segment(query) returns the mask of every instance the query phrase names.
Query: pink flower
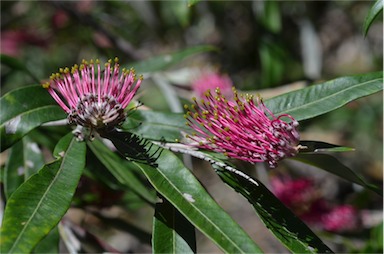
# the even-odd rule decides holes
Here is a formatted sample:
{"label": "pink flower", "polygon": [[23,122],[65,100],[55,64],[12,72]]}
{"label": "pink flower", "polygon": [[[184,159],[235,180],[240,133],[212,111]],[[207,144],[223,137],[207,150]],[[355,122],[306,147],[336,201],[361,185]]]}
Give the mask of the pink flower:
{"label": "pink flower", "polygon": [[99,60],[94,61],[92,60],[88,62],[83,60],[81,66],[75,65],[71,68],[61,68],[59,73],[51,74],[50,81],[43,85],[60,106],[64,110],[69,114],[68,117],[69,123],[74,123],[81,126],[93,129],[97,129],[112,128],[124,121],[126,117],[124,110],[130,102],[140,86],[142,76],[137,80],[133,69],[129,70],[124,69],[120,70],[117,57],[113,65],[110,59],[105,65],[105,69],[102,70]]}
{"label": "pink flower", "polygon": [[[198,102],[194,97],[195,104],[190,107],[186,106],[184,107],[189,110],[185,116],[187,120],[187,125],[191,127],[195,132],[191,135],[187,135],[186,138],[195,143],[196,147],[223,153],[229,157],[246,161],[251,163],[260,162],[267,162],[271,168],[277,167],[277,162],[286,157],[290,157],[297,154],[299,139],[299,135],[297,130],[298,122],[291,115],[284,114],[277,117],[265,106],[259,96],[254,103],[253,96],[247,95],[238,95],[236,90],[233,88],[233,101],[228,101],[221,93],[220,89],[216,88],[216,95],[212,95],[209,89],[205,94],[205,98]],[[289,123],[282,120],[283,117],[289,119]]]}
{"label": "pink flower", "polygon": [[193,90],[198,98],[204,98],[205,94],[205,92],[209,89],[213,89],[220,88],[221,91],[224,96],[228,97],[232,95],[232,90],[233,84],[231,80],[228,75],[220,75],[216,73],[212,72],[206,72],[200,77],[192,83],[192,86]]}
{"label": "pink flower", "polygon": [[352,231],[358,228],[359,224],[359,216],[357,211],[353,206],[349,205],[342,205],[333,209],[322,217],[322,222],[324,229],[329,231],[336,232],[341,232]]}

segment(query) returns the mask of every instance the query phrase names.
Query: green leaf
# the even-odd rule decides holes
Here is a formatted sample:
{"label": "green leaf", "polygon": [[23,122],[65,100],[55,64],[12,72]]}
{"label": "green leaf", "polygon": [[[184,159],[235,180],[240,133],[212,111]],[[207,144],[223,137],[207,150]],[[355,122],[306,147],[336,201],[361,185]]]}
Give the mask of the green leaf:
{"label": "green leaf", "polygon": [[4,169],[4,194],[7,200],[11,195],[24,181],[24,176],[22,171],[24,171],[23,148],[24,150],[23,142],[19,141],[10,149],[8,159]]}
{"label": "green leaf", "polygon": [[126,161],[106,147],[102,142],[98,140],[94,140],[93,142],[88,142],[88,146],[100,161],[119,182],[124,185],[128,187],[138,195],[142,198],[148,202],[153,204],[155,202],[155,198],[153,194],[149,191],[137,177],[134,173],[133,167],[132,163]]}
{"label": "green leaf", "polygon": [[277,33],[281,31],[282,24],[281,18],[281,14],[279,8],[279,2],[273,1],[258,1],[256,5],[257,17],[260,22],[265,28],[274,33]]}
{"label": "green leaf", "polygon": [[122,129],[133,133],[141,136],[147,139],[156,140],[164,140],[170,142],[175,142],[175,140],[180,140],[182,136],[180,131],[187,131],[189,130],[185,123],[186,121],[182,114],[178,113],[170,113],[160,112],[145,110],[137,110],[129,115],[126,120],[121,127]]}
{"label": "green leaf", "polygon": [[383,9],[383,0],[377,0],[371,8],[364,22],[363,29],[364,36],[366,36],[368,32],[370,27],[374,20]]}
{"label": "green leaf", "polygon": [[153,253],[196,253],[196,248],[195,229],[191,223],[174,207],[166,199],[162,199],[162,203],[156,203],[155,213],[153,225],[152,242],[152,247]]}
{"label": "green leaf", "polygon": [[34,247],[33,253],[59,253],[59,245],[60,237],[59,233],[58,228],[56,225],[51,231],[43,240],[39,242],[35,248]]}
{"label": "green leaf", "polygon": [[[158,168],[154,168],[144,164],[133,162],[146,176],[154,188],[176,208],[186,218],[198,229],[202,232],[222,249],[225,253],[258,253],[262,251],[259,248],[245,232],[240,227],[209,195],[194,176],[171,151],[164,150],[156,161]],[[127,153],[124,149],[130,150],[130,147],[125,148],[120,145],[117,149],[123,154]],[[117,140],[110,140],[113,142]]]}
{"label": "green leaf", "polygon": [[382,196],[382,190],[372,184],[367,183],[362,177],[358,175],[353,171],[344,165],[338,160],[332,156],[327,154],[313,153],[301,153],[296,156],[291,158],[292,159],[314,166],[320,168],[338,176],[346,180],[357,184],[365,187],[373,191]]}
{"label": "green leaf", "polygon": [[299,121],[315,117],[341,107],[349,102],[362,97],[370,95],[383,90],[383,72],[377,72],[368,74],[338,78],[324,83],[313,85],[309,87],[274,97],[265,101],[265,105],[276,115],[283,114],[289,114]]}
{"label": "green leaf", "polygon": [[244,178],[243,176],[230,171],[224,170],[217,166],[213,165],[217,170],[217,173],[223,181],[246,198],[252,204],[258,215],[269,230],[293,253],[333,253],[308,227],[287,208],[261,183],[255,179],[249,180],[251,177]]}
{"label": "green leaf", "polygon": [[49,96],[48,92],[40,86],[29,86],[14,90],[4,95],[0,100],[0,106],[2,110],[2,113],[0,117],[0,127],[1,151],[3,151],[11,146],[30,131],[44,123],[57,120],[64,119],[66,116],[65,112],[58,106],[54,103],[53,99]]}
{"label": "green leaf", "polygon": [[26,65],[17,59],[13,57],[7,55],[1,54],[0,57],[1,63],[15,70],[18,70],[23,72],[29,75],[36,83],[40,83],[40,81],[34,74],[34,73],[29,70]]}
{"label": "green leaf", "polygon": [[4,193],[7,199],[12,193],[30,176],[38,171],[44,164],[44,159],[42,154],[39,148],[36,143],[32,142],[28,137],[24,137],[21,141],[17,142],[10,150],[8,160],[5,167],[4,178]]}
{"label": "green leaf", "polygon": [[133,67],[137,73],[149,73],[164,70],[172,66],[193,55],[209,51],[218,50],[214,47],[209,45],[201,45],[199,46],[191,47],[180,51],[164,55],[153,57],[147,60],[130,64],[129,67]]}
{"label": "green leaf", "polygon": [[348,147],[343,147],[341,146],[328,143],[319,141],[315,141],[301,140],[299,144],[303,147],[299,150],[300,153],[315,152],[348,152],[353,151],[356,149]]}
{"label": "green leaf", "polygon": [[48,234],[57,224],[64,215],[70,205],[72,198],[85,165],[85,152],[86,148],[85,143],[75,141],[71,133],[63,138],[70,141],[63,157],[51,163],[46,165],[36,174],[32,176],[17,189],[11,196],[6,205],[4,215],[3,224],[0,232],[2,236],[0,240],[2,253],[27,253],[31,252],[38,242]]}

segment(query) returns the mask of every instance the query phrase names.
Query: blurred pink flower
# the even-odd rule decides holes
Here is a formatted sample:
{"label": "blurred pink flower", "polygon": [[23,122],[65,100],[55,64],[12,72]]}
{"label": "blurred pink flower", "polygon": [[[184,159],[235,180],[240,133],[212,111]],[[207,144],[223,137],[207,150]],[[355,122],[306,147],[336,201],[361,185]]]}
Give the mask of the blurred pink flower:
{"label": "blurred pink flower", "polygon": [[[260,162],[267,162],[271,168],[276,167],[279,160],[296,155],[299,142],[299,135],[297,130],[298,122],[291,115],[284,114],[277,117],[264,105],[261,99],[257,96],[256,103],[251,95],[238,95],[236,90],[233,88],[233,101],[228,101],[222,94],[220,89],[216,89],[216,95],[214,95],[208,90],[205,94],[205,98],[198,102],[194,97],[194,103],[191,107],[185,106],[188,111],[186,115],[187,123],[195,132],[186,136],[192,145],[205,149],[223,153],[229,157],[246,161],[251,163]],[[290,121],[288,123],[280,119],[286,118]]]}
{"label": "blurred pink flower", "polygon": [[219,88],[220,89],[222,94],[229,99],[232,94],[232,90],[233,84],[231,80],[228,75],[220,75],[216,73],[212,72],[208,72],[204,73],[197,79],[192,83],[192,88],[198,98],[204,98],[205,94],[205,92],[209,89],[213,90],[217,88]]}
{"label": "blurred pink flower", "polygon": [[326,211],[324,201],[320,198],[320,194],[314,183],[311,179],[306,178],[292,179],[288,177],[273,177],[271,180],[271,184],[273,192],[279,200],[293,211],[297,215],[303,219],[307,221],[315,221],[320,219],[324,211]]}
{"label": "blurred pink flower", "polygon": [[281,202],[289,208],[304,221],[318,228],[334,232],[343,232],[357,229],[359,225],[360,217],[357,210],[353,207],[349,205],[342,205],[332,209],[330,208],[330,204],[326,201],[311,179],[307,178],[292,179],[288,177],[273,177],[271,180],[272,191]]}
{"label": "blurred pink flower", "polygon": [[341,205],[333,209],[322,217],[322,222],[324,229],[329,231],[336,232],[343,232],[356,230],[359,226],[360,223],[359,220],[360,217],[357,210],[353,206],[349,205]]}
{"label": "blurred pink flower", "polygon": [[68,119],[70,123],[74,123],[81,126],[93,129],[113,128],[120,123],[125,120],[126,116],[124,110],[130,102],[141,84],[142,76],[137,80],[134,70],[120,69],[117,57],[113,65],[110,59],[105,65],[105,69],[103,70],[98,60],[94,61],[92,60],[88,62],[84,60],[80,66],[74,65],[71,69],[67,68],[61,69],[59,73],[52,74],[50,78],[51,80],[43,85],[60,106],[69,114]]}

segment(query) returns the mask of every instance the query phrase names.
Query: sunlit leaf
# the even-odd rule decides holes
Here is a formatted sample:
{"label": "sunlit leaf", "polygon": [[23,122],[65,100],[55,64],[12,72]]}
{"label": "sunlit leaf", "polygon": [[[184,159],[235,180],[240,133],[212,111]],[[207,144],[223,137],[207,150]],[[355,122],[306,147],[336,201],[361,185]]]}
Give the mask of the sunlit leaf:
{"label": "sunlit leaf", "polygon": [[19,140],[30,131],[44,123],[57,120],[63,119],[67,116],[60,107],[55,104],[53,99],[49,95],[47,91],[40,86],[29,86],[11,91],[3,96],[0,100],[0,106],[2,110],[2,114],[0,116],[0,127],[1,151],[5,150]]}
{"label": "sunlit leaf", "polygon": [[162,202],[156,204],[154,220],[153,224],[152,241],[152,247],[153,253],[196,253],[196,246],[195,229],[191,223],[174,207],[165,199],[163,199]]}
{"label": "sunlit leaf", "polygon": [[303,153],[296,156],[292,158],[292,159],[320,168],[338,176],[345,180],[352,182],[365,187],[373,191],[382,196],[382,190],[377,187],[373,185],[368,183],[360,176],[343,164],[333,156],[327,154],[315,153]]}
{"label": "sunlit leaf", "polygon": [[368,74],[338,78],[324,83],[313,85],[309,87],[274,97],[265,101],[265,105],[275,114],[282,114],[284,113],[292,115],[297,120],[303,120],[315,117],[326,113],[341,107],[349,102],[359,98],[373,94],[383,90],[383,72],[377,72]]}
{"label": "sunlit leaf", "polygon": [[246,198],[254,207],[258,215],[269,230],[293,253],[333,253],[308,227],[287,208],[260,182],[255,179],[250,180],[245,178],[240,175],[220,168],[215,165],[213,165],[217,170],[218,175],[222,178],[222,180]]}
{"label": "sunlit leaf", "polygon": [[373,5],[370,10],[364,22],[363,30],[364,36],[366,36],[368,32],[370,27],[374,20],[379,14],[383,9],[383,0],[377,0]]}
{"label": "sunlit leaf", "polygon": [[48,234],[58,223],[69,207],[85,164],[85,143],[76,141],[70,133],[62,139],[66,140],[70,140],[67,147],[65,147],[63,156],[55,161],[46,165],[36,174],[32,176],[17,189],[11,196],[6,204],[1,232],[1,238],[0,240],[2,252],[15,253],[27,253],[31,252],[38,242]]}
{"label": "sunlit leaf", "polygon": [[153,140],[162,140],[172,142],[174,142],[181,139],[181,131],[186,131],[189,129],[185,124],[186,121],[182,114],[178,113],[173,113],[159,112],[147,110],[137,110],[129,116],[126,120],[121,127],[122,129],[139,135],[145,138]]}

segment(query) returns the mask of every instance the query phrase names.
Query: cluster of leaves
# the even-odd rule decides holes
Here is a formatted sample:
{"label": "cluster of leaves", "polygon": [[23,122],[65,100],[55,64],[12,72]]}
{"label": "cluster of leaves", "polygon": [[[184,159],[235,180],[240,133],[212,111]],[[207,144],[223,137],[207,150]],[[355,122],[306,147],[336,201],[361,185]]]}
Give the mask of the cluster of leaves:
{"label": "cluster of leaves", "polygon": [[[195,228],[202,232],[226,253],[261,253],[261,249],[241,227],[214,200],[191,171],[184,164],[176,153],[166,150],[162,151],[155,164],[138,163],[134,155],[124,158],[118,154],[132,154],[131,147],[122,144],[116,147],[120,153],[113,152],[101,139],[84,142],[76,142],[69,127],[49,127],[50,123],[66,118],[65,114],[44,89],[37,84],[12,90],[0,98],[0,107],[2,111],[0,118],[1,151],[9,150],[8,160],[2,175],[2,179],[6,204],[1,231],[1,251],[13,253],[44,252],[58,252],[59,235],[65,236],[65,231],[59,223],[70,206],[81,176],[85,174],[98,174],[89,170],[94,162],[85,159],[90,157],[102,164],[113,177],[121,189],[129,190],[137,194],[142,200],[155,207],[153,222],[152,243],[153,253],[196,253]],[[310,229],[278,200],[259,180],[240,173],[225,159],[218,155],[192,151],[191,155],[209,161],[222,180],[234,190],[247,199],[266,226],[286,248],[295,253],[326,253],[333,252]],[[382,91],[383,73],[377,72],[361,75],[342,77],[278,96],[265,101],[266,106],[275,114],[288,113],[300,121],[318,116],[334,110],[354,100]],[[183,114],[136,110],[122,125],[122,135],[136,135],[151,141],[160,141],[159,145],[181,139],[181,131],[187,131]],[[369,189],[381,195],[382,191],[362,178],[329,154],[350,149],[316,141],[300,141],[309,148],[293,159],[312,165]],[[155,74],[192,55],[212,50],[212,46],[199,46],[133,64],[137,71]],[[8,56],[2,56],[2,62],[13,68],[31,74],[23,64]],[[37,143],[52,151],[53,161],[46,164]],[[156,192],[155,196],[142,179],[146,179]],[[377,12],[373,11],[367,21],[369,26]],[[118,142],[115,137],[106,135],[114,143]],[[64,237],[67,247],[71,249],[71,243]],[[154,152],[159,148],[153,145],[150,150]],[[157,196],[162,202],[155,201]]]}

